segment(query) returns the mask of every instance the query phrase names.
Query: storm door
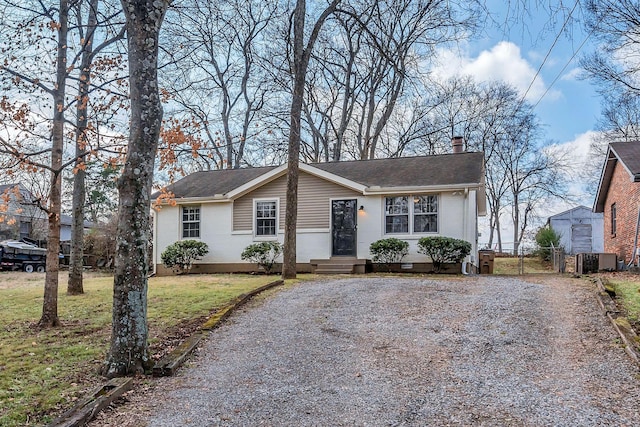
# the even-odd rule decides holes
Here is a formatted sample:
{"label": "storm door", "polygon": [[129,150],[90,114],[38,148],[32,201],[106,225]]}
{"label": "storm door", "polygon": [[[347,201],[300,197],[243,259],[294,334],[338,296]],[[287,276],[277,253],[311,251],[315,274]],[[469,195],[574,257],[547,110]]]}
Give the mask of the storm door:
{"label": "storm door", "polygon": [[332,200],[332,255],[337,256],[356,256],[356,247],[357,237],[356,233],[357,225],[357,200],[354,199],[350,200]]}

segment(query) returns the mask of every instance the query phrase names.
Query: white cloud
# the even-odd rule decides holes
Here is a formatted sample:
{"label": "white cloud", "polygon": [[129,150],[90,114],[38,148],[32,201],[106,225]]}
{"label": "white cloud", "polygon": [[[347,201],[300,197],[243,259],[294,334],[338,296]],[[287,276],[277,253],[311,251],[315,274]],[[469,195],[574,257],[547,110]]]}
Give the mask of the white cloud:
{"label": "white cloud", "polygon": [[545,56],[545,55],[539,52],[532,50],[530,51],[529,51],[527,55],[529,59],[530,60],[538,63],[543,61]]}
{"label": "white cloud", "polygon": [[[528,90],[526,99],[536,103],[548,88],[539,74],[531,85],[537,70],[522,56],[520,48],[513,42],[501,41],[490,49],[482,51],[475,59],[459,51],[440,51],[438,65],[433,71],[435,76],[445,79],[458,75],[468,75],[479,81],[503,81],[510,84],[523,94]],[[559,91],[552,90],[545,96],[557,99],[562,95]]]}
{"label": "white cloud", "polygon": [[572,195],[572,200],[553,200],[547,208],[551,215],[567,210],[580,204],[590,207],[592,206],[595,195],[587,191],[584,180],[583,171],[593,169],[594,158],[590,151],[591,142],[599,133],[595,131],[588,131],[578,135],[572,140],[563,143],[553,144],[545,149],[554,153],[563,156],[567,164],[567,169],[564,177],[568,186],[568,193]]}
{"label": "white cloud", "polygon": [[577,67],[572,69],[563,75],[562,74],[561,80],[566,81],[573,81],[577,80],[581,77],[584,72],[585,71],[581,68]]}
{"label": "white cloud", "polygon": [[585,165],[592,160],[589,155],[590,153],[590,146],[593,139],[599,132],[593,131],[587,131],[587,132],[577,135],[573,140],[562,143],[554,144],[549,147],[549,149],[568,153],[568,162],[572,171],[584,170]]}

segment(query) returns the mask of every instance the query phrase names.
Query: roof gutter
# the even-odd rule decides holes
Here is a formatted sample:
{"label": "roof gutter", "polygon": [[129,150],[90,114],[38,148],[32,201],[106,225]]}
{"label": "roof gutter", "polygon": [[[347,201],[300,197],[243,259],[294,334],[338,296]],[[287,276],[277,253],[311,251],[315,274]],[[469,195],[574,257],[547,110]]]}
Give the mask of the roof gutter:
{"label": "roof gutter", "polygon": [[372,186],[368,187],[363,191],[363,195],[397,194],[419,192],[421,193],[443,191],[450,191],[478,188],[483,187],[482,183],[460,183],[462,184],[449,185],[427,186],[410,186],[388,187]]}
{"label": "roof gutter", "polygon": [[200,203],[206,202],[207,203],[211,203],[230,202],[232,199],[226,194],[215,194],[212,198],[211,196],[197,197],[190,197],[186,198],[182,197],[178,197],[171,199],[162,201],[161,205],[167,205],[174,201],[179,204]]}
{"label": "roof gutter", "polygon": [[[426,186],[413,186],[387,187],[373,186],[365,188],[362,192],[363,196],[372,195],[397,194],[427,193],[431,192],[450,191],[475,189],[483,187],[483,183],[460,183],[462,184],[450,185]],[[213,197],[209,196],[199,197],[178,198],[171,199],[179,204],[200,203],[221,203],[233,201],[235,195],[231,195],[227,194],[215,194]],[[167,200],[163,200],[161,205],[166,205],[171,202]]]}

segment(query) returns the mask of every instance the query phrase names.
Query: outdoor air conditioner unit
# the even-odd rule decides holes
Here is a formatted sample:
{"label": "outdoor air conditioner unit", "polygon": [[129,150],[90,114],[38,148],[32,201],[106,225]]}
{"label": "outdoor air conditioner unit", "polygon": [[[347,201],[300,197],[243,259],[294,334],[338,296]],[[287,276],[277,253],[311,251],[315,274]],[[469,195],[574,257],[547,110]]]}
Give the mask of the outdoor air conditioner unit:
{"label": "outdoor air conditioner unit", "polygon": [[599,253],[599,271],[617,271],[617,255],[613,253]]}

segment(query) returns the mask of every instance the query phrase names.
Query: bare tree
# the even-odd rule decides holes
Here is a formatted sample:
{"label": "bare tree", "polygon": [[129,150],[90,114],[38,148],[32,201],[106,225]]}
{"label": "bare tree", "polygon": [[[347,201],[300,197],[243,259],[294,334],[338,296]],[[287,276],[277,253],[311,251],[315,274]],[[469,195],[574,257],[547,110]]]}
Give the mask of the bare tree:
{"label": "bare tree", "polygon": [[[79,12],[89,5],[85,0],[61,1],[55,6],[36,1],[18,2],[2,0],[1,4],[9,11],[2,28],[2,51],[6,56],[0,67],[3,88],[10,97],[4,97],[0,107],[3,114],[2,125],[6,132],[0,139],[0,154],[4,155],[4,167],[8,174],[19,170],[30,172],[45,170],[50,174],[48,192],[35,200],[48,217],[47,258],[43,311],[39,324],[43,327],[59,325],[57,310],[58,276],[60,241],[60,220],[62,201],[62,176],[64,169],[74,164],[77,155],[65,152],[65,143],[68,139],[67,127],[72,124],[66,112],[75,105],[81,126],[86,117],[84,105],[89,99],[69,96],[69,92],[83,77],[83,51],[87,44],[85,37],[90,26]],[[97,129],[97,123],[86,123],[86,130],[82,131],[85,147],[82,156],[98,148],[87,144],[88,128]],[[101,27],[109,24],[109,16],[102,16]],[[46,111],[46,106],[50,106],[50,112]]]}
{"label": "bare tree", "polygon": [[272,92],[272,84],[264,70],[263,59],[259,54],[269,42],[264,32],[279,16],[278,3],[232,0],[213,2],[201,0],[192,0],[178,7],[167,19],[168,23],[166,41],[173,47],[170,52],[180,52],[180,57],[173,53],[173,65],[163,70],[164,83],[171,96],[173,110],[169,113],[174,117],[188,117],[197,127],[192,131],[198,134],[198,153],[210,153],[209,158],[216,160],[205,166],[211,168],[237,168],[245,164],[245,150],[253,148],[258,133],[267,131],[258,124],[267,98]]}
{"label": "bare tree", "polygon": [[362,28],[363,22],[349,14],[336,14],[326,24],[330,30],[319,37],[317,52],[313,53],[310,66],[313,67],[312,77],[308,78],[305,99],[303,104],[305,125],[309,130],[311,143],[303,140],[301,147],[305,158],[310,161],[339,161],[342,155],[349,125],[353,119],[357,98],[356,93],[360,92],[364,80],[358,78],[357,65],[358,57],[365,34]]}
{"label": "bare tree", "polygon": [[64,146],[65,100],[66,80],[67,76],[66,65],[69,3],[65,0],[60,0],[59,7],[58,43],[56,65],[56,84],[51,90],[54,107],[52,126],[51,162],[50,166],[51,178],[48,213],[48,225],[45,286],[43,313],[38,325],[44,327],[59,326],[59,321],[57,311],[57,294],[58,282],[60,230],[61,198],[62,187],[61,182],[62,158]]}
{"label": "bare tree", "polygon": [[381,134],[388,121],[409,77],[409,70],[417,65],[419,51],[426,57],[433,53],[429,48],[452,38],[451,30],[458,22],[454,20],[450,2],[446,1],[394,1],[387,2],[374,2],[371,21],[367,23],[368,33],[372,35],[370,44],[376,49],[370,49],[366,56],[370,70],[364,86],[365,95],[360,104],[361,115],[356,139],[362,159],[375,158]]}
{"label": "bare tree", "polygon": [[[36,90],[42,93],[43,100],[50,96],[51,116],[50,147],[40,147],[35,153],[24,154],[25,145],[17,140],[24,137],[1,139],[2,152],[15,158],[20,167],[45,168],[49,171],[50,188],[47,207],[42,206],[46,211],[48,218],[48,227],[46,269],[42,315],[38,323],[40,327],[52,327],[60,325],[57,308],[59,252],[60,230],[59,224],[61,211],[61,173],[63,164],[64,134],[66,104],[66,88],[69,65],[67,61],[70,3],[66,0],[60,0],[57,7],[48,7],[38,2],[28,2],[20,5],[6,2],[7,6],[18,15],[16,20],[11,23],[5,21],[5,29],[10,28],[15,32],[9,40],[4,42],[4,51],[11,53],[26,47],[13,44],[20,34],[28,39],[34,52],[40,49],[45,52],[50,49],[55,58],[51,63],[54,77],[50,82],[41,80],[40,76],[31,74],[34,70],[29,70],[26,54],[21,62],[3,61],[0,67],[4,85],[12,85],[14,90]],[[26,134],[35,135],[37,126],[31,116],[33,110],[27,105],[10,106],[5,96],[3,107],[4,111],[21,110],[24,115],[13,123]],[[51,36],[41,31],[33,31],[39,19],[48,19]],[[43,155],[48,152],[49,164],[44,163]],[[26,17],[26,21],[19,20]]]}
{"label": "bare tree", "polygon": [[293,87],[290,112],[290,124],[288,148],[288,160],[286,198],[285,227],[285,235],[282,274],[283,279],[296,278],[296,239],[297,217],[297,197],[299,168],[301,125],[302,109],[307,70],[312,51],[321,29],[325,21],[338,5],[341,0],[332,0],[321,12],[314,23],[310,33],[305,43],[306,0],[297,0],[292,19],[293,40],[291,44],[291,71],[293,82]]}
{"label": "bare tree", "polygon": [[[92,67],[97,54],[124,37],[124,25],[120,30],[108,35],[111,20],[120,13],[116,11],[111,17],[107,11],[107,18],[99,11],[100,0],[89,0],[86,4],[86,14],[83,9],[85,2],[77,2],[74,7],[80,41],[79,58],[78,94],[76,99],[75,150],[74,174],[72,200],[72,232],[67,293],[72,295],[83,293],[83,271],[84,263],[83,258],[86,191],[85,186],[87,157],[91,152],[89,112],[90,96],[93,91],[91,86],[92,78]],[[99,45],[94,46],[97,32],[106,25],[107,29],[101,29],[106,33],[105,38]],[[86,21],[82,18],[86,15]]]}
{"label": "bare tree", "polygon": [[501,217],[508,212],[515,227],[514,238],[516,247],[521,242],[530,226],[536,205],[547,197],[562,193],[564,181],[560,176],[565,164],[561,153],[546,150],[541,137],[541,128],[531,107],[514,88],[499,82],[479,84],[466,77],[432,84],[429,96],[425,98],[422,110],[426,112],[419,123],[423,126],[414,131],[423,138],[416,138],[411,145],[404,147],[404,152],[429,155],[450,152],[449,142],[453,136],[464,136],[466,150],[483,152],[485,157],[485,179],[489,209],[489,246],[497,239],[498,250],[502,252]]}
{"label": "bare tree", "polygon": [[[309,147],[309,153],[316,148],[323,150],[325,157],[337,161],[345,152],[355,159],[374,158],[382,143],[386,145],[381,151],[383,155],[389,152],[389,141],[401,139],[402,134],[393,132],[394,128],[400,131],[413,127],[406,119],[407,107],[425,89],[419,77],[421,64],[428,62],[436,45],[458,38],[462,32],[456,33],[453,28],[469,27],[466,19],[455,19],[456,11],[450,1],[426,1],[390,0],[378,2],[345,3],[327,25],[331,26],[331,35],[321,40],[312,62],[316,77],[309,81],[305,107],[306,122],[313,147]],[[399,103],[400,114],[393,115]]]}
{"label": "bare tree", "polygon": [[640,64],[638,57],[640,46],[640,4],[633,0],[588,0],[585,4],[587,17],[586,24],[587,28],[599,42],[598,50],[585,58],[581,63],[591,78],[598,84],[601,91],[606,94],[613,88],[617,92],[621,91],[631,93],[636,95],[640,94]]}
{"label": "bare tree", "polygon": [[589,0],[584,3],[586,29],[597,42],[596,50],[582,58],[581,64],[587,75],[601,95],[603,110],[598,126],[599,134],[593,139],[590,149],[590,156],[594,159],[582,173],[582,177],[593,192],[595,189],[608,143],[637,141],[640,137],[639,94],[640,96],[640,3],[632,0]]}
{"label": "bare tree", "polygon": [[148,348],[147,307],[147,277],[149,270],[150,201],[155,159],[163,113],[158,86],[157,70],[160,28],[169,4],[169,0],[122,0],[126,21],[130,78],[131,114],[129,142],[124,170],[118,182],[119,195],[118,226],[116,236],[117,251],[115,261],[113,312],[111,346],[103,367],[103,375],[113,377],[143,372],[152,366]]}
{"label": "bare tree", "polygon": [[[91,75],[90,71],[95,33],[97,25],[97,18],[98,0],[90,0],[89,7],[86,32],[82,38],[82,58],[80,64],[80,76],[78,88],[78,95],[79,101],[76,107],[76,158],[74,172],[72,208],[72,242],[70,256],[69,274],[67,290],[68,294],[80,294],[84,293],[83,284],[83,240],[84,232],[85,174],[83,158],[88,143],[87,139],[88,115],[88,98],[90,90],[90,83]],[[77,16],[81,16],[80,10]]]}

